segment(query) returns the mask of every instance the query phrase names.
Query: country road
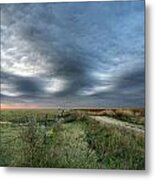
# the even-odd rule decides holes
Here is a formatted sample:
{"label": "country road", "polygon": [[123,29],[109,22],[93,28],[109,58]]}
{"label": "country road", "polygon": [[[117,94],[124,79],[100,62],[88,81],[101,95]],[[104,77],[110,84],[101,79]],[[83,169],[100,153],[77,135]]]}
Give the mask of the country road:
{"label": "country road", "polygon": [[106,124],[111,124],[124,127],[124,128],[132,130],[136,132],[143,133],[144,133],[144,128],[141,126],[126,122],[121,121],[110,117],[102,116],[90,116],[91,118],[96,120],[97,121],[98,121],[103,124],[108,123]]}

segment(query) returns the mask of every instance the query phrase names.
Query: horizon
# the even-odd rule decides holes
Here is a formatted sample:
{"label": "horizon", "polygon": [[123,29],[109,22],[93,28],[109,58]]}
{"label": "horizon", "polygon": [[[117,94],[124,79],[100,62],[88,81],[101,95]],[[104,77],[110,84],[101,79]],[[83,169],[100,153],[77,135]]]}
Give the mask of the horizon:
{"label": "horizon", "polygon": [[75,109],[79,110],[90,109],[94,110],[95,109],[99,110],[102,109],[100,110],[105,109],[145,109],[145,107],[109,107],[111,108],[104,106],[106,107],[94,107],[96,106],[92,107],[38,107],[30,106],[32,107],[24,106],[20,107],[20,105],[14,106],[2,105],[1,103],[1,107],[0,109],[3,110],[52,110],[52,109],[56,110],[61,109],[73,109],[77,110]]}

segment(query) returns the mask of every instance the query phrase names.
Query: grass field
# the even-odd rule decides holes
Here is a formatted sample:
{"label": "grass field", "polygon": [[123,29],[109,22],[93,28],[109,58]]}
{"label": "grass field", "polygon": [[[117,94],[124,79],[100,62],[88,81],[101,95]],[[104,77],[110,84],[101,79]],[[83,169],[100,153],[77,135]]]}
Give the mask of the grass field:
{"label": "grass field", "polygon": [[[145,169],[145,153],[144,130],[145,123],[144,122],[144,109],[87,109],[83,110],[76,109],[72,110],[64,110],[66,111],[58,110],[1,110],[0,133],[1,142],[0,151],[0,165],[3,166],[28,167],[42,167],[65,168],[72,168],[115,169],[126,169],[141,170]],[[123,124],[101,123],[95,120],[96,116],[112,118],[117,122],[117,121]],[[130,125],[135,128],[127,128]],[[139,131],[140,127],[142,131]]]}

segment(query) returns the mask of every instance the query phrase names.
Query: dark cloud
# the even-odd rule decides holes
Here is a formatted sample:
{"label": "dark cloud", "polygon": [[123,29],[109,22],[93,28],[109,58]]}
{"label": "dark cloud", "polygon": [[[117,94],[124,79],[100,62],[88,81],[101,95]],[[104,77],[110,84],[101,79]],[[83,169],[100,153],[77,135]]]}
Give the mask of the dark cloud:
{"label": "dark cloud", "polygon": [[144,87],[144,78],[145,80],[144,73],[145,75],[144,69],[141,69],[134,72],[131,72],[119,78],[118,83],[118,88],[123,90],[124,89],[129,90],[127,89],[131,90],[129,89],[133,90],[135,88],[139,88],[137,87],[141,88]]}
{"label": "dark cloud", "polygon": [[21,102],[36,103],[42,106],[133,106],[144,106],[144,1],[127,1],[125,2],[106,2],[72,3],[55,3],[33,4],[5,4],[1,6],[2,11],[1,32],[2,38],[1,42],[2,48],[1,60],[2,66],[1,80],[2,88],[2,98],[3,102]]}
{"label": "dark cloud", "polygon": [[28,93],[29,95],[29,93],[35,95],[41,92],[40,86],[42,85],[38,83],[37,82],[35,79],[27,78],[23,78],[25,79],[22,79],[16,82],[17,87],[17,91],[18,90],[24,93]]}
{"label": "dark cloud", "polygon": [[[36,96],[44,92],[43,88],[43,84],[40,81],[40,79],[31,77],[24,77],[17,75],[15,75],[8,73],[2,71],[1,73],[2,85],[7,85],[6,89],[6,91],[8,87],[8,91],[10,87],[14,87],[14,91],[16,92],[20,92],[23,96],[24,95]],[[1,93],[3,94],[3,89]]]}

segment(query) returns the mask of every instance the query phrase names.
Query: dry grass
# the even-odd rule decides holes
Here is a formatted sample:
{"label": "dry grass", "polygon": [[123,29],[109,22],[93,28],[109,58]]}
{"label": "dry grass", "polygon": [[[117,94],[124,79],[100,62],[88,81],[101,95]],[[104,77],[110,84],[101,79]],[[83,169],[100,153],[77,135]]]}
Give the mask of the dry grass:
{"label": "dry grass", "polygon": [[89,109],[84,111],[88,112],[86,113],[90,115],[103,116],[111,116],[115,115],[130,116],[145,116],[145,113],[144,108],[136,108],[134,109],[130,108],[132,109],[128,108],[120,108],[116,109]]}
{"label": "dry grass", "polygon": [[87,114],[93,116],[106,116],[116,118],[116,119],[131,123],[139,125],[143,125],[143,127],[145,123],[144,120],[145,112],[144,108],[137,108],[133,109],[127,108],[120,108],[116,109],[103,109],[93,110],[95,109],[89,110],[88,109]]}

